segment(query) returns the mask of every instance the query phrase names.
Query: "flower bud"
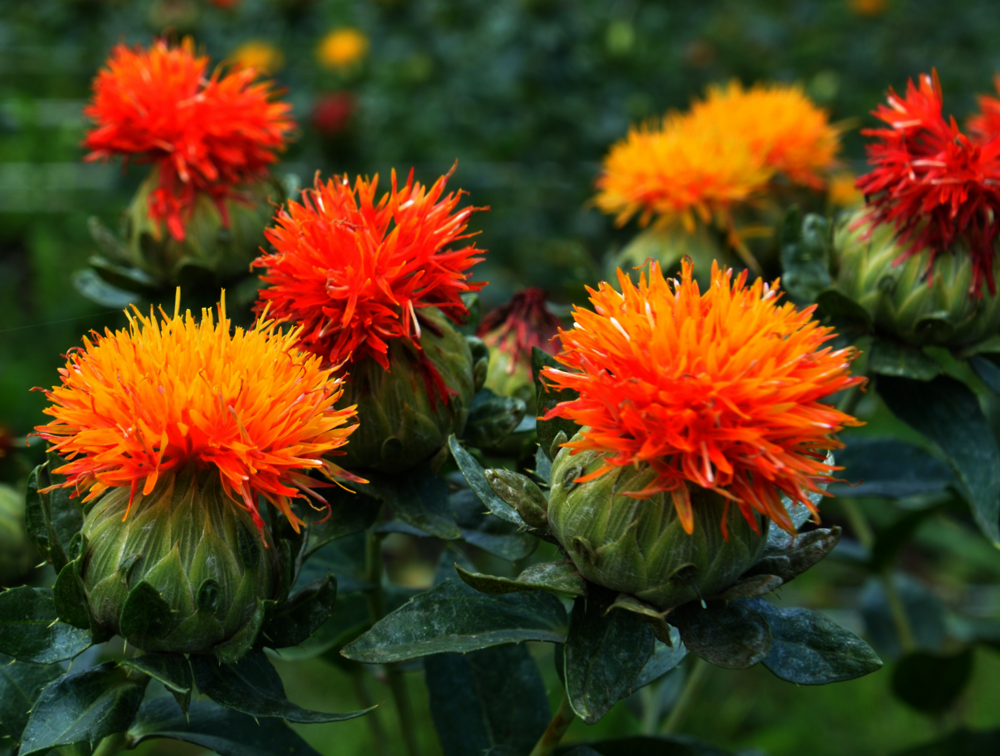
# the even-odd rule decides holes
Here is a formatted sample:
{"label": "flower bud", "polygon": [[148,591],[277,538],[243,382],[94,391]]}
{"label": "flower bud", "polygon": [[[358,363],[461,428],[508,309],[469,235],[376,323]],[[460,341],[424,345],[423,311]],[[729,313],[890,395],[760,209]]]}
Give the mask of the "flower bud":
{"label": "flower bud", "polygon": [[28,573],[38,558],[27,537],[24,526],[24,497],[10,486],[0,484],[0,586],[7,587],[18,584]]}
{"label": "flower bud", "polygon": [[[871,315],[878,331],[916,346],[942,346],[953,348],[970,345],[996,334],[1000,326],[1000,296],[990,294],[982,283],[982,297],[974,293],[975,262],[964,241],[958,241],[950,251],[934,256],[927,248],[900,261],[906,250],[899,242],[891,224],[880,224],[872,227],[859,212],[840,222],[834,232],[834,259],[838,269],[836,283],[841,291],[862,305]],[[1000,257],[993,263],[994,277],[1000,277]]]}
{"label": "flower bud", "polygon": [[250,636],[246,645],[252,644],[262,622],[261,601],[281,599],[282,551],[275,547],[267,527],[259,530],[248,510],[225,495],[217,470],[199,470],[193,463],[175,475],[164,475],[149,495],[136,494],[129,511],[130,488],[111,488],[87,513],[82,530],[84,549],[81,574],[92,616],[96,623],[124,637],[128,644],[145,650],[181,653],[206,653],[239,635]]}
{"label": "flower bud", "polygon": [[385,369],[371,357],[351,362],[349,376],[338,407],[357,405],[357,414],[361,421],[338,463],[348,469],[371,469],[389,473],[400,472],[425,462],[445,444],[450,433],[460,434],[465,427],[474,393],[473,359],[468,342],[436,308],[423,308],[421,312],[420,350],[408,340],[394,339],[388,345],[389,370]]}
{"label": "flower bud", "polygon": [[625,494],[642,490],[657,478],[657,474],[648,463],[619,467],[591,481],[575,481],[600,469],[605,463],[602,452],[586,451],[571,455],[570,448],[562,448],[553,463],[548,513],[549,528],[582,575],[593,583],[634,596],[664,610],[720,592],[731,584],[761,557],[766,545],[769,519],[754,512],[759,532],[755,532],[736,504],[716,493],[687,482],[694,520],[693,532],[687,534],[668,493],[661,492],[642,499]]}

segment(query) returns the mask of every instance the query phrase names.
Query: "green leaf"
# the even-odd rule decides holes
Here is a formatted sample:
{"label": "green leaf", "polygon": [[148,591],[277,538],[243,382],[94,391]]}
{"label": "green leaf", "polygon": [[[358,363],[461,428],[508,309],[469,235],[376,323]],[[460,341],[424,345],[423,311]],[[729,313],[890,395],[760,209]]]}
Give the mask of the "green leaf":
{"label": "green leaf", "polygon": [[329,573],[325,579],[315,581],[296,593],[268,619],[262,631],[268,645],[277,649],[299,645],[309,638],[330,616],[334,609],[337,593],[337,580]]}
{"label": "green leaf", "polygon": [[841,530],[838,526],[831,529],[819,528],[808,531],[792,538],[778,528],[772,528],[769,534],[768,546],[762,558],[745,573],[742,580],[754,575],[779,577],[786,584],[817,563],[833,550],[841,538]]}
{"label": "green leaf", "polygon": [[889,526],[878,531],[871,553],[869,565],[873,572],[881,573],[891,568],[895,562],[900,549],[911,539],[913,535],[926,519],[940,511],[941,506],[932,506],[907,512]]}
{"label": "green leaf", "polygon": [[[557,391],[547,386],[541,372],[544,367],[562,367],[552,356],[537,347],[533,347],[531,361],[537,397],[537,413],[540,418],[560,402],[574,400],[578,398],[575,392],[567,389]],[[540,447],[552,456],[550,452],[553,441],[560,432],[564,432],[568,440],[580,429],[577,424],[565,418],[557,417],[550,420],[538,420],[536,430]]]}
{"label": "green leaf", "polygon": [[927,383],[900,378],[883,377],[877,383],[879,394],[894,414],[920,433],[939,449],[958,477],[963,492],[972,507],[974,517],[984,534],[996,545],[1000,546],[1000,450],[975,395],[967,386],[948,376],[940,376]]}
{"label": "green leaf", "polygon": [[365,561],[365,533],[358,533],[326,544],[308,557],[298,573],[293,590],[299,590],[316,581],[325,579],[326,575],[331,573],[337,576],[338,592],[340,594],[369,589],[370,584],[364,579]]}
{"label": "green leaf", "polygon": [[969,360],[970,365],[976,374],[990,390],[995,394],[1000,394],[1000,367],[993,360],[981,355],[973,355]]}
{"label": "green leaf", "polygon": [[845,469],[837,475],[847,483],[832,483],[828,489],[836,497],[874,497],[896,499],[944,490],[950,485],[957,485],[957,480],[948,465],[917,446],[891,438],[876,438],[853,436],[844,439],[846,446],[837,453],[837,463]]}
{"label": "green leaf", "polygon": [[193,683],[193,678],[190,665],[186,657],[181,654],[162,652],[148,652],[121,662],[122,667],[136,669],[161,683],[172,693],[178,704],[185,713],[189,710]]}
{"label": "green leaf", "polygon": [[29,717],[29,713],[43,688],[64,673],[59,665],[44,665],[20,662],[0,654],[0,737],[4,733],[16,743],[20,738]]}
{"label": "green leaf", "polygon": [[677,628],[670,627],[671,644],[669,645],[657,640],[654,646],[652,655],[643,667],[633,685],[633,690],[638,690],[654,682],[676,668],[687,656],[687,650],[680,638],[680,634]]}
{"label": "green leaf", "polygon": [[484,473],[488,483],[497,495],[517,511],[523,520],[531,527],[544,531],[548,529],[548,501],[537,485],[528,477],[512,471],[500,468],[501,469],[487,469]]}
{"label": "green leaf", "polygon": [[530,556],[538,545],[538,539],[514,525],[504,521],[488,512],[477,495],[470,488],[462,488],[452,493],[450,500],[451,508],[462,534],[462,540],[508,561],[515,561]]}
{"label": "green leaf", "polygon": [[869,371],[874,374],[912,379],[922,381],[929,381],[943,372],[943,366],[938,361],[926,354],[919,348],[886,339],[875,338],[869,353]]}
{"label": "green leaf", "polygon": [[85,590],[82,581],[79,576],[75,562],[70,562],[60,571],[53,587],[53,598],[55,607],[60,620],[68,624],[81,629],[90,630],[93,624]]}
{"label": "green leaf", "polygon": [[589,596],[576,598],[570,620],[570,626],[564,649],[565,687],[570,704],[576,714],[588,724],[594,724],[610,711],[616,702],[632,693],[637,679],[653,653],[655,641],[652,629],[635,614],[621,611],[609,611],[616,595],[606,590],[593,590]]}
{"label": "green leaf", "polygon": [[349,492],[338,486],[325,490],[324,497],[330,506],[329,516],[324,520],[312,523],[308,527],[305,551],[307,556],[315,552],[328,543],[366,530],[372,526],[377,518],[381,507],[381,501],[364,494]]}
{"label": "green leaf", "polygon": [[367,494],[382,501],[390,507],[394,516],[411,526],[429,535],[448,540],[461,538],[461,533],[449,507],[447,486],[443,478],[433,474],[425,465],[412,470],[395,475],[366,473],[371,481],[366,485],[354,484]]}
{"label": "green leaf", "polygon": [[19,752],[20,756],[41,753],[58,746],[79,743],[95,744],[106,736],[127,730],[137,714],[150,678],[143,674],[130,674],[127,669],[112,661],[80,672],[66,674],[44,688],[33,708],[24,731]]}
{"label": "green leaf", "polygon": [[496,746],[509,746],[513,753],[528,753],[547,727],[550,715],[550,709],[544,683],[534,660],[526,646],[509,644],[475,651],[468,654],[440,654],[427,657],[424,661],[425,677],[430,699],[430,710],[445,756],[465,756],[472,753],[481,753]]}
{"label": "green leaf", "polygon": [[793,206],[786,213],[781,230],[782,288],[790,294],[794,301],[801,303],[813,302],[823,290],[830,286],[832,282],[828,266],[829,249],[831,245],[831,228],[828,219],[815,214],[807,214],[803,221],[797,206]]}
{"label": "green leaf", "polygon": [[497,495],[488,482],[483,468],[461,444],[453,434],[449,438],[448,443],[454,459],[469,486],[492,514],[507,522],[519,527],[525,527],[525,523],[517,512]]}
{"label": "green leaf", "polygon": [[994,754],[1000,751],[1000,730],[986,731],[971,731],[959,728],[940,740],[898,752],[894,756],[984,756],[988,754]]}
{"label": "green leaf", "polygon": [[570,560],[563,559],[550,562],[536,563],[525,570],[515,579],[511,579],[478,573],[472,573],[457,566],[457,571],[463,582],[483,593],[499,595],[523,591],[544,590],[576,596],[587,595],[587,584]]}
{"label": "green leaf", "polygon": [[770,628],[772,643],[770,651],[762,664],[780,679],[800,685],[819,685],[849,680],[869,674],[882,667],[882,662],[871,648],[862,639],[820,614],[811,610],[798,608],[779,608],[761,599],[754,599],[751,606],[764,615]]}
{"label": "green leaf", "polygon": [[457,580],[448,579],[427,592],[418,595],[374,625],[369,631],[343,649],[342,656],[365,663],[391,663],[439,653],[452,652],[462,653],[497,645],[534,640],[560,643],[565,639],[567,618],[561,602],[553,596],[539,592],[492,596],[485,595]]}
{"label": "green leaf", "polygon": [[51,563],[58,574],[70,560],[69,548],[74,536],[81,531],[83,521],[83,515],[75,500],[70,499],[70,489],[60,488],[42,494],[39,490],[64,481],[64,477],[51,473],[52,469],[64,463],[58,455],[50,453],[47,463],[35,468],[30,477],[26,494],[25,523],[29,537],[42,555]]}
{"label": "green leaf", "polygon": [[337,722],[351,719],[367,714],[370,709],[343,714],[317,712],[304,709],[288,701],[279,676],[262,650],[253,648],[235,664],[220,664],[214,657],[205,655],[191,655],[190,660],[199,691],[221,705],[255,717],[273,717],[285,719],[292,722],[307,723]]}
{"label": "green leaf", "polygon": [[224,665],[233,665],[239,662],[251,649],[256,644],[271,602],[266,602],[258,599],[253,613],[248,621],[232,636],[214,647],[213,652],[218,661]]}
{"label": "green leaf", "polygon": [[465,442],[475,447],[482,448],[495,447],[512,433],[521,422],[527,410],[525,402],[517,398],[497,395],[489,389],[482,389],[475,396],[471,405],[469,416],[463,435]]}
{"label": "green leaf", "polygon": [[191,743],[224,756],[319,756],[318,752],[313,749],[282,720],[270,718],[259,719],[222,707],[210,701],[198,701],[186,716],[172,699],[160,698],[146,701],[141,708],[135,722],[129,732],[134,747],[148,740],[164,738]]}
{"label": "green leaf", "polygon": [[820,293],[816,299],[818,312],[821,317],[828,318],[838,324],[838,331],[842,329],[839,323],[850,324],[851,327],[860,328],[866,331],[872,326],[872,318],[869,312],[861,305],[835,288],[828,288]]}
{"label": "green leaf", "polygon": [[[946,638],[945,607],[938,599],[919,583],[904,573],[897,572],[891,576],[904,608],[917,647],[921,650],[938,651],[943,647]],[[861,612],[865,623],[866,635],[883,658],[896,659],[902,654],[902,647],[883,587],[881,578],[873,577],[867,581],[861,597]]]}
{"label": "green leaf", "polygon": [[772,643],[771,631],[767,619],[750,601],[740,599],[730,602],[708,601],[703,609],[700,602],[690,602],[678,608],[670,615],[672,624],[680,630],[681,637],[688,651],[716,665],[733,669],[739,669],[749,667],[765,659],[771,651]]}
{"label": "green leaf", "polygon": [[175,629],[180,620],[179,616],[173,612],[170,605],[153,585],[144,580],[131,588],[122,607],[120,618],[121,635],[125,637],[148,636],[155,638],[164,638]]}
{"label": "green leaf", "polygon": [[331,616],[311,637],[298,646],[282,649],[280,654],[283,661],[301,661],[311,659],[329,652],[336,652],[370,628],[372,624],[367,600],[363,593],[357,592],[338,596]]}
{"label": "green leaf", "polygon": [[[158,281],[145,273],[140,269],[125,265],[118,265],[100,256],[91,256],[88,261],[89,265],[105,283],[116,289],[122,290],[139,296],[133,298],[133,301],[137,301],[143,296],[154,297],[162,292],[163,287]],[[92,234],[94,229],[91,225]]]}
{"label": "green leaf", "polygon": [[89,268],[73,272],[71,278],[74,289],[86,299],[104,308],[118,310],[124,309],[130,305],[139,303],[143,300],[139,294],[119,288],[108,283],[95,271]]}
{"label": "green leaf", "polygon": [[91,632],[58,621],[52,590],[23,586],[0,593],[0,651],[21,661],[45,664],[71,659],[91,646]]}
{"label": "green leaf", "polygon": [[900,659],[893,672],[892,685],[894,694],[910,706],[924,713],[937,716],[943,714],[953,706],[969,682],[973,670],[974,648],[968,647],[954,654],[937,654],[926,652],[918,652],[907,655]]}
{"label": "green leaf", "polygon": [[631,736],[622,738],[592,742],[582,745],[573,744],[560,747],[554,752],[559,756],[590,756],[595,753],[599,756],[731,756],[730,752],[687,736]]}

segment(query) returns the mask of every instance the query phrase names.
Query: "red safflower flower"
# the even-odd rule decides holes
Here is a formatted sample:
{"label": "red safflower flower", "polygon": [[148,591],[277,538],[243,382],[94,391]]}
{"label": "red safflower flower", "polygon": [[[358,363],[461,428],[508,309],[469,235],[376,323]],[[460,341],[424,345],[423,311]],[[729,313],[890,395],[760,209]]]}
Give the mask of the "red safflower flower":
{"label": "red safflower flower", "polygon": [[96,125],[82,143],[90,151],[85,160],[106,160],[117,154],[153,163],[158,171],[158,185],[149,198],[149,212],[156,221],[165,221],[171,234],[178,240],[185,239],[184,220],[200,191],[213,197],[225,222],[229,222],[223,200],[237,196],[235,186],[264,177],[294,125],[288,104],[274,100],[275,90],[271,82],[255,82],[256,72],[246,68],[224,74],[217,70],[207,78],[208,57],[196,55],[190,37],[175,48],[159,39],[147,50],[116,45],[105,69],[100,71],[94,82],[94,98],[83,111]]}
{"label": "red safflower flower", "polygon": [[667,281],[655,261],[637,286],[619,270],[620,293],[604,282],[590,293],[594,311],[576,308],[574,329],[559,331],[563,350],[555,359],[570,369],[544,368],[543,375],[556,389],[572,389],[580,398],[558,404],[544,418],[565,417],[583,426],[581,437],[563,445],[577,451],[592,450],[604,452],[604,466],[577,482],[595,479],[620,466],[648,463],[658,475],[646,489],[626,494],[640,499],[668,491],[686,532],[694,531],[689,483],[713,490],[735,503],[755,530],[754,510],[765,515],[789,532],[795,532],[780,493],[816,512],[808,497],[835,468],[825,462],[826,450],[842,446],[832,435],[844,426],[862,423],[819,400],[865,381],[848,373],[857,350],[820,348],[835,335],[812,318],[813,306],[800,310],[793,303],[777,304],[777,281],[770,287],[759,278],[748,288],[746,270],[736,278],[713,263],[711,283],[704,294],[692,277],[693,264],[685,259],[680,280]]}
{"label": "red safflower flower", "polygon": [[348,126],[356,108],[354,95],[349,92],[336,92],[323,97],[316,103],[312,116],[312,125],[324,136],[333,136],[345,130]]}
{"label": "red safflower flower", "polygon": [[[469,314],[460,294],[481,290],[485,282],[467,281],[467,271],[482,259],[473,244],[454,250],[445,247],[472,235],[463,233],[471,212],[488,208],[468,207],[454,213],[463,191],[442,195],[451,172],[439,178],[430,189],[414,181],[412,169],[405,185],[398,188],[395,170],[391,178],[391,190],[375,202],[378,176],[370,181],[359,177],[352,188],[346,175],[322,183],[317,176],[314,189],[304,191],[302,204],[292,201],[276,215],[277,225],[264,233],[277,252],[260,256],[252,265],[267,269],[260,277],[269,286],[261,290],[256,309],[278,320],[301,325],[300,344],[323,357],[328,364],[346,367],[349,362],[369,356],[389,371],[388,341],[405,338],[419,349],[421,307],[436,307],[458,324]],[[431,377],[443,399],[448,394],[436,373]]]}
{"label": "red safflower flower", "polygon": [[984,279],[991,294],[997,293],[993,275],[994,243],[1000,228],[995,220],[1000,209],[1000,140],[996,140],[993,124],[997,112],[989,101],[984,104],[984,115],[972,123],[975,138],[961,132],[953,117],[946,120],[942,114],[942,93],[936,72],[919,77],[919,87],[908,81],[906,96],[901,98],[890,88],[887,105],[881,105],[872,113],[889,126],[861,132],[878,140],[868,146],[868,158],[873,170],[859,178],[856,185],[865,194],[869,209],[866,218],[874,224],[892,223],[905,249],[898,262],[929,248],[930,262],[960,240],[967,243],[974,266],[972,293],[980,297]]}
{"label": "red safflower flower", "polygon": [[530,363],[532,349],[536,347],[548,353],[553,353],[552,339],[559,334],[560,320],[547,309],[545,291],[534,286],[515,294],[508,303],[491,311],[481,322],[476,333],[487,345],[501,349],[509,354],[510,360],[507,371],[512,374],[520,363]]}

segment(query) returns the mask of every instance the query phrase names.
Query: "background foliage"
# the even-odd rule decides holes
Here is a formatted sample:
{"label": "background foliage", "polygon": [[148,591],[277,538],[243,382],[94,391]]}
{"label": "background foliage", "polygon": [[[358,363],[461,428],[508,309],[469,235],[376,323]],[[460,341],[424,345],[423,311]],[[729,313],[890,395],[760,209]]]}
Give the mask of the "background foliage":
{"label": "background foliage", "polygon": [[[276,72],[302,128],[280,169],[308,184],[314,171],[387,174],[392,167],[430,181],[459,160],[453,185],[469,191],[472,204],[491,207],[471,222],[489,255],[476,276],[491,281],[482,298],[489,308],[525,284],[544,286],[558,302],[583,301],[583,286],[600,280],[604,257],[634,234],[634,228],[620,229],[587,205],[601,157],[631,122],[684,106],[709,83],[728,79],[802,81],[813,98],[853,128],[845,139],[844,164],[863,171],[863,142],[857,131],[889,85],[901,90],[908,78],[937,67],[951,112],[963,118],[1000,69],[1000,16],[987,0],[775,0],[702,2],[617,0],[244,0],[233,9],[219,9],[206,0],[5,0],[0,11],[0,405],[0,422],[19,438],[42,421],[43,397],[28,388],[53,385],[61,357],[88,329],[122,325],[121,313],[94,306],[73,291],[69,278],[95,251],[86,220],[95,214],[112,228],[143,172],[81,162],[82,112],[92,77],[115,42],[144,43],[165,30],[192,35],[217,62],[248,40],[264,40],[282,50],[285,66]],[[990,647],[998,638],[973,626],[997,618],[1000,560],[964,511],[946,498],[933,502],[878,488],[853,493],[880,535],[873,552],[864,552],[858,537],[781,594],[789,605],[817,608],[868,637],[889,664],[880,674],[821,688],[791,687],[758,668],[737,672],[712,670],[702,684],[684,730],[722,747],[788,754],[897,753],[963,727],[978,730],[1000,727],[994,704],[1000,694],[1000,661]],[[876,574],[896,564],[913,577],[898,577],[916,630],[918,649],[942,656],[968,652],[973,659],[955,700],[905,702],[892,692],[923,689],[899,673],[900,643],[883,611]],[[314,660],[303,664],[277,662],[291,698],[304,707],[340,711],[357,709],[350,666]],[[389,576],[401,586],[429,586],[441,546],[398,533],[390,537]],[[321,67],[314,53],[322,34],[342,25],[358,28],[370,39],[369,54],[361,63],[338,72]],[[364,719],[295,728],[323,753],[364,753],[370,736]],[[575,723],[565,742],[636,731],[639,706],[622,705],[594,727]],[[332,93],[350,93],[351,113],[343,129],[323,136],[312,121],[317,102]],[[917,436],[869,395],[857,410],[872,421],[859,435]],[[19,484],[42,453],[36,446],[0,458],[0,480]],[[439,750],[423,686],[410,677],[423,727],[417,737],[428,755]],[[540,658],[548,694],[558,704],[559,685],[551,658]],[[195,747],[160,740],[141,747],[148,753],[190,753]],[[824,509],[824,523],[851,524],[836,500]],[[550,656],[550,644],[532,650]]]}

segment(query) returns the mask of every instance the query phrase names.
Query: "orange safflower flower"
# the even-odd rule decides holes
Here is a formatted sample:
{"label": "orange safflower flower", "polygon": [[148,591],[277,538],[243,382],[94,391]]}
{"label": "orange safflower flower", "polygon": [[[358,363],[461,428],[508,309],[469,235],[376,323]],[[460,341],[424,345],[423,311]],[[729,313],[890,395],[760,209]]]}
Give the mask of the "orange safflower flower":
{"label": "orange safflower flower", "polygon": [[263,528],[256,499],[259,493],[284,513],[297,531],[302,522],[290,508],[290,498],[307,495],[328,506],[312,489],[330,485],[303,474],[313,468],[332,478],[356,479],[322,456],[337,453],[357,426],[347,424],[355,417],[354,407],[334,411],[333,406],[342,393],[341,381],[320,366],[319,358],[296,349],[297,330],[282,333],[272,320],[260,319],[251,330],[231,329],[222,298],[217,323],[209,310],[203,310],[200,323],[189,312],[179,315],[179,293],[173,317],[128,313],[129,329],[83,339],[84,346],[71,351],[61,372],[62,384],[44,392],[52,405],[43,411],[55,419],[35,429],[68,462],[54,471],[68,477],[62,486],[88,492],[84,501],[94,500],[111,487],[130,487],[133,499],[139,489],[147,496],[162,476],[172,475],[188,464],[217,471],[226,494],[248,509],[259,528]]}
{"label": "orange safflower flower", "polygon": [[737,277],[713,264],[711,284],[703,295],[692,277],[693,264],[683,261],[681,280],[666,281],[655,261],[637,286],[619,270],[620,293],[605,282],[590,292],[595,311],[576,308],[574,329],[560,331],[563,351],[556,358],[569,369],[546,368],[543,373],[555,388],[577,391],[580,398],[558,404],[544,418],[566,417],[583,426],[582,437],[564,445],[576,450],[604,451],[604,467],[579,481],[595,479],[619,466],[647,462],[659,475],[648,488],[627,494],[640,499],[668,491],[687,533],[693,532],[693,518],[688,483],[711,489],[733,501],[756,530],[753,510],[765,514],[790,533],[795,530],[779,494],[816,511],[807,493],[821,491],[819,485],[835,468],[825,462],[825,451],[842,445],[831,436],[843,427],[862,423],[818,400],[866,381],[848,373],[857,350],[821,348],[835,334],[812,319],[813,306],[799,311],[793,303],[778,304],[777,282],[769,286],[759,279],[748,287],[746,270]]}
{"label": "orange safflower flower", "polygon": [[[458,324],[469,314],[460,294],[481,290],[485,282],[467,281],[467,271],[482,259],[473,244],[456,249],[445,248],[472,235],[463,233],[471,212],[488,208],[466,208],[454,213],[463,192],[454,192],[442,197],[451,171],[428,188],[414,181],[412,170],[405,185],[400,188],[393,170],[390,190],[376,202],[378,176],[370,181],[359,177],[352,188],[346,175],[323,183],[317,178],[314,190],[304,190],[302,204],[291,201],[276,214],[276,226],[264,232],[277,252],[260,256],[252,265],[267,269],[260,277],[268,286],[262,289],[256,307],[280,321],[301,324],[300,344],[325,359],[328,364],[340,367],[367,356],[389,370],[388,341],[405,338],[419,349],[421,307],[436,307]],[[446,398],[444,386],[438,386],[439,393]]]}
{"label": "orange safflower flower", "polygon": [[90,151],[85,160],[109,160],[114,154],[155,164],[159,182],[149,198],[149,212],[156,221],[165,221],[171,234],[180,241],[185,238],[184,221],[200,192],[208,193],[216,202],[224,220],[228,220],[223,199],[237,196],[235,186],[265,177],[269,165],[275,162],[294,124],[288,104],[274,99],[275,91],[271,82],[255,82],[256,72],[246,68],[225,74],[218,70],[207,76],[208,57],[195,55],[192,39],[187,38],[176,48],[159,39],[147,50],[116,45],[106,68],[100,71],[94,82],[94,97],[83,111],[96,125],[82,143]]}
{"label": "orange safflower flower", "polygon": [[530,367],[532,350],[536,347],[550,354],[554,351],[552,341],[559,332],[560,320],[546,308],[546,291],[536,287],[530,287],[515,294],[509,302],[493,310],[482,319],[476,333],[489,346],[507,353],[511,359],[506,371],[512,375],[521,363]]}

